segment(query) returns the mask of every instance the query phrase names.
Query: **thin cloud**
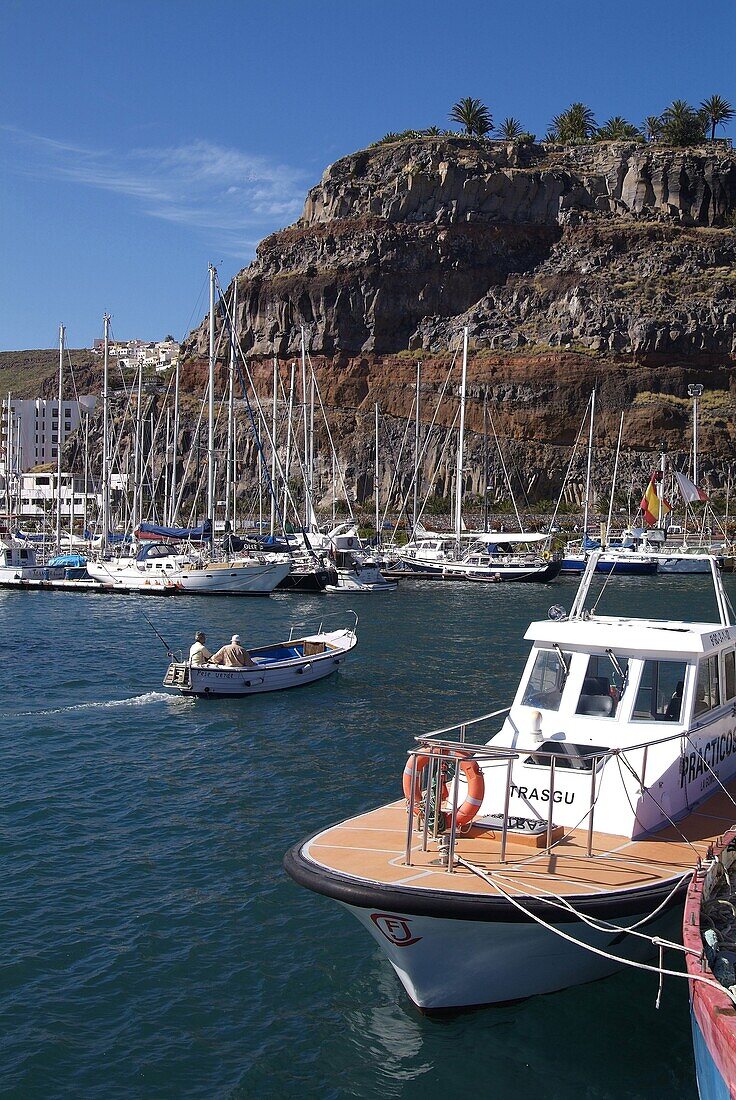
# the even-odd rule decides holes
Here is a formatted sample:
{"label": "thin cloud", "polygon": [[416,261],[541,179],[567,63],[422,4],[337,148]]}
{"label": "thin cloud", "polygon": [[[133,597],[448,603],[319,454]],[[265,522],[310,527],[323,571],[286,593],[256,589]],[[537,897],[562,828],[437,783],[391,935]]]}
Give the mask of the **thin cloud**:
{"label": "thin cloud", "polygon": [[136,148],[122,152],[110,149],[92,149],[6,126],[0,126],[0,152],[10,152],[6,169],[38,179],[55,179],[131,198],[144,215],[194,229],[207,235],[212,246],[240,256],[253,250],[253,242],[300,216],[307,179],[302,172],[264,157],[200,140],[177,146],[158,148]]}

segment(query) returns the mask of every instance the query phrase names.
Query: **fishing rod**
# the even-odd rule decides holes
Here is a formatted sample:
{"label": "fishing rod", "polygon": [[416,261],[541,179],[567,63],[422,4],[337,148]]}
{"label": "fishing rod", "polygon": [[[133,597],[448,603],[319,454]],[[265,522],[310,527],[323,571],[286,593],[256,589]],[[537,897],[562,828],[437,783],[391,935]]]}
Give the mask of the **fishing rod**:
{"label": "fishing rod", "polygon": [[141,607],[141,613],[152,630],[162,643],[167,652],[167,656],[172,658],[175,656],[165,640],[153,624],[145,611]]}

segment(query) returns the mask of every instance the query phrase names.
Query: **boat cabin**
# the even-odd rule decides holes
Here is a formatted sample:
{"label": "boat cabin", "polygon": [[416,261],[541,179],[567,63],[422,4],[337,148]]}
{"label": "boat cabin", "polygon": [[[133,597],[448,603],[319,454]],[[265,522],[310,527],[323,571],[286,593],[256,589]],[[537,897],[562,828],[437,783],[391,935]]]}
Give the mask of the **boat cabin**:
{"label": "boat cabin", "polygon": [[[631,837],[664,827],[690,811],[736,773],[736,628],[725,619],[720,623],[695,623],[603,616],[587,613],[532,624],[525,635],[533,644],[506,721],[491,745],[517,751],[510,782],[510,811],[525,817],[546,818],[549,801],[557,801],[555,824],[574,826],[595,799],[596,829]],[[497,779],[486,785],[486,812],[499,813],[507,793],[499,789],[501,768]]]}

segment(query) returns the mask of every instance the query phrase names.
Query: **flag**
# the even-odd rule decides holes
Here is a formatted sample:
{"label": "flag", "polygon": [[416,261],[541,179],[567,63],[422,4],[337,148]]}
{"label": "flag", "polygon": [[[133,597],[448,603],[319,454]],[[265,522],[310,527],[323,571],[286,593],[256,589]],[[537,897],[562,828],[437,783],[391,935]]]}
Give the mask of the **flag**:
{"label": "flag", "polygon": [[682,496],[685,502],[706,501],[709,499],[706,493],[682,473],[676,472],[674,475]]}
{"label": "flag", "polygon": [[649,526],[654,526],[661,522],[671,510],[671,506],[661,494],[662,471],[655,471],[652,475],[651,479],[640,505],[645,523]]}

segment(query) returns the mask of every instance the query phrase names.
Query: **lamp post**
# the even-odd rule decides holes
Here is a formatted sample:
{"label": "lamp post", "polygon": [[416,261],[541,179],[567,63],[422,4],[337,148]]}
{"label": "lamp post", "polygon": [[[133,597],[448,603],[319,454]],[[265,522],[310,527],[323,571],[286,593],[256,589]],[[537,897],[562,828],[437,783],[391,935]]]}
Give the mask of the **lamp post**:
{"label": "lamp post", "polygon": [[693,481],[697,486],[698,483],[698,398],[702,396],[704,389],[703,384],[688,384],[687,390],[688,394],[693,400]]}

